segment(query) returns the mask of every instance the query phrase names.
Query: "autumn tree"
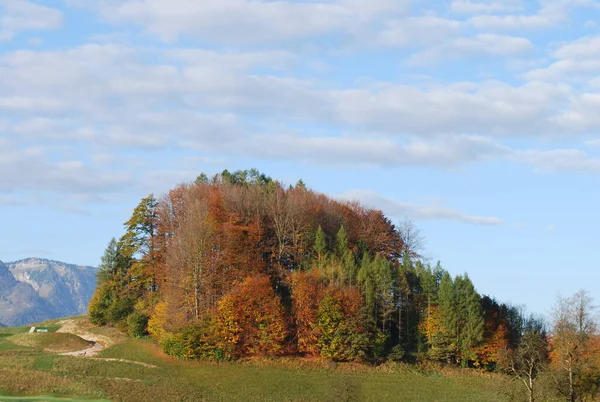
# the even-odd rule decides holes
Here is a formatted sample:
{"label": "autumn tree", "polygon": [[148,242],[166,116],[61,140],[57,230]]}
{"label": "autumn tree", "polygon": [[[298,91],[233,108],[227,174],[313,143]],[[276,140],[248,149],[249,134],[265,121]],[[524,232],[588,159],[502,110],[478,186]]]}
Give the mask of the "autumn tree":
{"label": "autumn tree", "polygon": [[218,330],[220,334],[222,347],[227,354],[232,356],[281,354],[284,349],[284,343],[287,333],[283,307],[273,291],[269,277],[263,275],[248,278],[220,300],[217,309]]}
{"label": "autumn tree", "polygon": [[597,364],[597,359],[592,358],[599,353],[596,340],[598,335],[596,319],[597,308],[593,303],[592,297],[584,290],[580,290],[572,296],[568,298],[559,297],[553,312],[553,328],[550,340],[552,365],[557,390],[571,402],[581,400],[586,396],[593,396],[597,392],[600,369]]}
{"label": "autumn tree", "polygon": [[548,340],[545,327],[543,321],[533,316],[532,316],[525,321],[518,346],[514,349],[505,348],[498,353],[498,361],[501,367],[514,376],[524,385],[527,391],[529,402],[534,402],[536,398],[536,384],[539,377],[540,373],[546,369],[548,362]]}

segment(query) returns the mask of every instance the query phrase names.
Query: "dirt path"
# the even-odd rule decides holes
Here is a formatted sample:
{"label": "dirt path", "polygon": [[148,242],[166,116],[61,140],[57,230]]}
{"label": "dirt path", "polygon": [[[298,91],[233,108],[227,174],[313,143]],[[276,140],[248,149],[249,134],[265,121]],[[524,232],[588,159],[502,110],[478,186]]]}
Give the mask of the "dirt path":
{"label": "dirt path", "polygon": [[148,368],[158,368],[158,366],[146,363],[122,359],[110,358],[104,358],[94,357],[105,348],[112,346],[115,342],[109,337],[102,335],[92,333],[88,331],[75,319],[66,319],[56,323],[62,327],[56,332],[74,334],[85,340],[93,343],[92,347],[83,350],[72,352],[63,353],[60,355],[90,358],[94,360],[113,361],[139,365]]}
{"label": "dirt path", "polygon": [[67,319],[59,321],[57,324],[61,327],[56,332],[63,333],[68,333],[76,335],[88,341],[95,343],[94,348],[95,348],[97,344],[100,344],[100,349],[112,346],[114,343],[112,339],[106,336],[93,333],[86,330],[86,328],[82,327],[79,321],[75,319]]}
{"label": "dirt path", "polygon": [[104,348],[101,343],[97,342],[94,342],[92,347],[83,350],[72,352],[61,353],[61,355],[67,356],[90,357],[94,356],[102,350],[104,349]]}

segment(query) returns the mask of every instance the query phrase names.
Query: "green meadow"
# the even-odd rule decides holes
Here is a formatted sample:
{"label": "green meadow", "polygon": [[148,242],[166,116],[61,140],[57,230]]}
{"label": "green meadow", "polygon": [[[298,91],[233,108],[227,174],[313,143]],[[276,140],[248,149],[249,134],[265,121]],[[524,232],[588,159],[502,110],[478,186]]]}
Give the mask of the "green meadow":
{"label": "green meadow", "polygon": [[27,334],[28,328],[0,328],[0,401],[56,401],[60,400],[119,401],[458,401],[507,401],[521,398],[519,386],[507,377],[473,370],[420,368],[416,366],[397,364],[376,367],[356,364],[335,364],[326,361],[288,358],[280,359],[254,359],[231,363],[208,363],[176,360],[164,355],[152,341],[127,339],[115,329],[90,327],[83,318],[77,318],[78,325],[85,326],[87,331],[110,338],[115,343],[93,357],[64,356],[48,350],[71,350],[77,347],[87,348],[87,342],[73,334]]}

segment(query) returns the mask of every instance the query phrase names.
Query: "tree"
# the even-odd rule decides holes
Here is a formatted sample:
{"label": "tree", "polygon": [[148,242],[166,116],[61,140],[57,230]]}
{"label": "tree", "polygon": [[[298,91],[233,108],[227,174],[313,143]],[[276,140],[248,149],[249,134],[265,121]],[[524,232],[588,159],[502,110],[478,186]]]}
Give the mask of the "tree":
{"label": "tree", "polygon": [[593,303],[592,297],[584,290],[580,290],[572,296],[568,298],[559,297],[552,314],[554,322],[551,340],[551,356],[557,390],[571,402],[581,399],[587,394],[594,394],[597,390],[597,379],[600,372],[596,359],[589,358],[598,353],[596,339],[598,335],[596,320],[597,308]]}
{"label": "tree", "polygon": [[320,224],[315,235],[315,239],[313,248],[317,256],[317,261],[322,262],[326,256],[327,246],[326,241],[325,234]]}
{"label": "tree", "polygon": [[319,332],[317,326],[317,317],[319,306],[319,301],[322,297],[322,293],[317,270],[313,270],[309,272],[301,271],[296,271],[291,275],[292,299],[292,310],[295,321],[296,342],[298,351],[309,355],[317,355],[319,351],[317,343],[319,336]]}
{"label": "tree", "polygon": [[317,316],[317,327],[319,331],[318,345],[321,356],[334,360],[343,361],[364,359],[368,348],[368,338],[359,324],[358,315],[359,317],[360,295],[351,290],[345,293],[335,289],[330,289],[320,301]]}
{"label": "tree", "polygon": [[157,202],[153,195],[151,194],[141,200],[134,210],[131,217],[124,225],[126,230],[119,242],[120,252],[127,257],[130,258],[132,263],[128,269],[129,284],[132,289],[139,293],[143,293],[147,291],[156,292],[158,289],[156,255],[155,242],[157,212],[156,214]]}
{"label": "tree", "polygon": [[445,272],[441,279],[438,294],[438,308],[440,323],[440,330],[443,332],[437,337],[443,340],[443,344],[437,348],[443,349],[443,354],[448,362],[456,358],[458,343],[458,319],[457,315],[455,294],[453,281],[449,273]]}
{"label": "tree", "polygon": [[117,272],[118,268],[118,253],[119,255],[118,245],[116,239],[113,237],[108,244],[102,257],[101,258],[101,263],[98,268],[97,277],[98,284],[102,284],[107,281],[112,279]]}
{"label": "tree", "polygon": [[343,224],[338,231],[336,235],[336,254],[338,258],[343,259],[349,250],[348,243],[348,239],[346,231]]}
{"label": "tree", "polygon": [[248,278],[220,300],[218,304],[218,328],[221,335],[223,348],[229,356],[280,354],[283,352],[283,344],[287,334],[283,308],[278,297],[274,294],[269,277],[265,275]]}
{"label": "tree", "polygon": [[456,314],[457,344],[459,347],[461,358],[461,362],[464,366],[468,365],[468,362],[476,360],[475,348],[480,345],[483,340],[484,328],[484,319],[480,301],[481,297],[476,291],[467,274],[456,276],[454,286],[454,294],[456,306]]}
{"label": "tree", "polygon": [[398,224],[398,229],[397,229],[404,246],[405,252],[409,255],[411,259],[416,259],[421,258],[421,253],[424,247],[425,239],[420,230],[416,226],[412,220],[408,218],[406,218]]}
{"label": "tree", "polygon": [[499,364],[508,372],[512,374],[523,383],[526,388],[530,402],[535,402],[536,389],[535,385],[540,373],[547,367],[548,361],[548,339],[543,321],[532,316],[525,321],[522,335],[519,343],[517,349],[505,349],[499,356]]}

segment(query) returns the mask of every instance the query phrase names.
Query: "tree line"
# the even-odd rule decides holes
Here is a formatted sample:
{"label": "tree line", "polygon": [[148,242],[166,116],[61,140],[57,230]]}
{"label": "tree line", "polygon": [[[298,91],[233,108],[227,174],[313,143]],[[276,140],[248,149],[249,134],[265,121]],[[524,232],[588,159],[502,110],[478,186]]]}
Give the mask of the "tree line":
{"label": "tree line", "polygon": [[532,402],[538,391],[536,385],[542,373],[552,379],[553,389],[572,402],[596,394],[600,385],[599,342],[593,302],[585,291],[558,302],[551,326],[538,317],[526,316],[521,309],[479,294],[467,274],[452,277],[439,263],[432,265],[421,259],[422,237],[410,220],[394,225],[381,211],[367,208],[355,202],[341,202],[308,189],[302,181],[288,187],[254,169],[232,172],[226,170],[210,178],[202,173],[194,183],[180,184],[157,200],[153,195],[143,198],[124,225],[124,235],[110,241],[100,264],[97,288],[88,310],[93,324],[115,326],[135,337],[151,335],[166,353],[180,358],[219,360],[261,355],[317,356],[338,361],[382,362],[387,361],[433,362],[507,372],[523,383]]}

